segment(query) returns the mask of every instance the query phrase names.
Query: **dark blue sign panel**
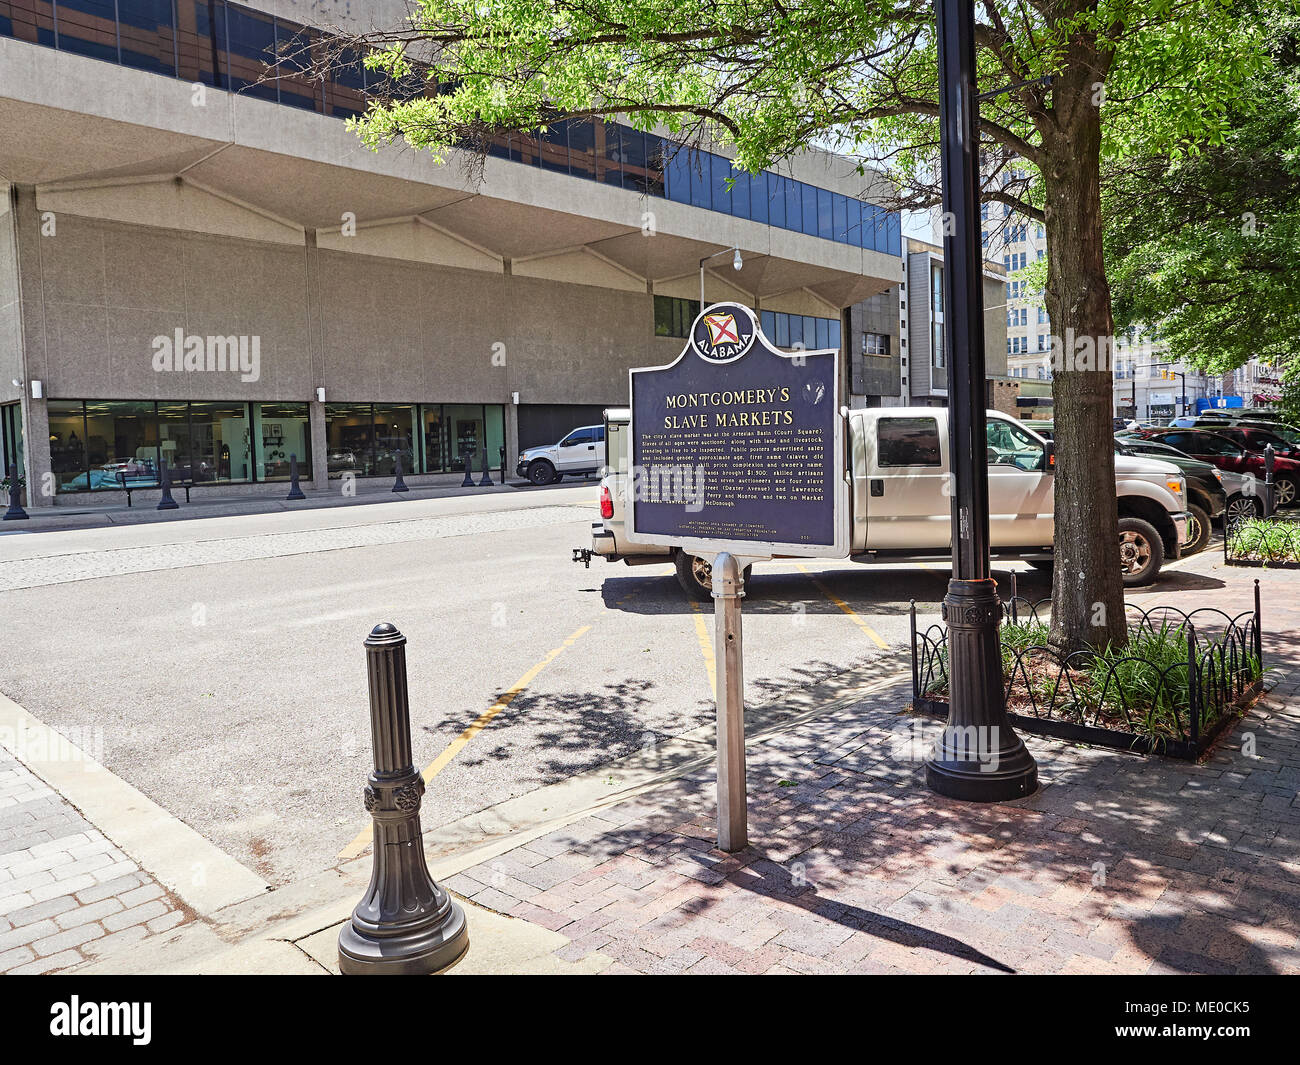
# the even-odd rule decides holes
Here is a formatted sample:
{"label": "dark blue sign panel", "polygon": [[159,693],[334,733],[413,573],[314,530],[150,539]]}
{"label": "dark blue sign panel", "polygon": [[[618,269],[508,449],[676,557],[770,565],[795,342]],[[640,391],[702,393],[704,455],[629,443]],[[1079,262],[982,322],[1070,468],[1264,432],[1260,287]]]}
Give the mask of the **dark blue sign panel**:
{"label": "dark blue sign panel", "polygon": [[752,554],[843,555],[847,553],[843,436],[838,397],[838,351],[780,351],[767,340],[751,310],[735,303],[707,307],[695,321],[683,353],[671,366],[631,371],[631,439],[626,487],[631,537],[635,542],[684,545]]}

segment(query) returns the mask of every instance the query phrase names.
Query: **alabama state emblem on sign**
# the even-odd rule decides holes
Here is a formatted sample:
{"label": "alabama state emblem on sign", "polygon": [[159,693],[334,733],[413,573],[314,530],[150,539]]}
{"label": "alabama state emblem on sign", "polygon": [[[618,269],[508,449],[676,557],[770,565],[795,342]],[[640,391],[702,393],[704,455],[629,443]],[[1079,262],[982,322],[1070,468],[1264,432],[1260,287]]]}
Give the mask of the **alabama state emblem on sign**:
{"label": "alabama state emblem on sign", "polygon": [[739,358],[747,352],[753,344],[756,330],[754,319],[748,310],[736,304],[720,304],[709,308],[697,319],[691,335],[691,346],[700,357],[711,362],[727,362]]}

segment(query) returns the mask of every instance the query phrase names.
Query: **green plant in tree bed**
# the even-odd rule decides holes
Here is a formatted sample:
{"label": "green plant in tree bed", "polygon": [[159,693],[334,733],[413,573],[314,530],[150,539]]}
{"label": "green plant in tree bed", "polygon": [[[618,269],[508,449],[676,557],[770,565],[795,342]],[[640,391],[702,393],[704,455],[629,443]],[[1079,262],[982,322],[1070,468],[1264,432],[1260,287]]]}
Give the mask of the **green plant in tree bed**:
{"label": "green plant in tree bed", "polygon": [[[1063,659],[1046,645],[1050,627],[1041,621],[1007,622],[1000,629],[1002,666],[1009,711],[1114,729],[1156,742],[1187,737],[1192,702],[1188,674],[1188,636],[1184,622],[1167,622],[1155,627],[1145,622],[1130,627],[1128,644],[1121,648],[1110,646],[1099,652],[1078,652]],[[1230,699],[1209,698],[1217,681],[1238,680],[1233,690],[1243,689],[1262,675],[1261,664],[1253,653],[1232,643],[1229,636],[1207,643],[1202,632],[1196,651],[1196,678],[1202,693],[1200,729],[1202,734],[1235,705]],[[937,647],[934,674],[927,696],[946,700],[948,691],[947,644]],[[1238,676],[1226,679],[1222,674],[1235,671]]]}
{"label": "green plant in tree bed", "polygon": [[1240,560],[1300,564],[1300,524],[1284,520],[1261,518],[1249,518],[1234,524],[1228,532],[1228,556]]}

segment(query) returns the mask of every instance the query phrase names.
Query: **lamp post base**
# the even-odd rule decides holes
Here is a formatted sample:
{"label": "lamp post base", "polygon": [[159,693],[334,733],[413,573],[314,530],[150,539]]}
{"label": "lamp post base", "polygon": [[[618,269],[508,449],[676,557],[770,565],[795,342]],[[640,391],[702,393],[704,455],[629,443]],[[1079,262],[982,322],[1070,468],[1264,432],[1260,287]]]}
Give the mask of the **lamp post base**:
{"label": "lamp post base", "polygon": [[1007,720],[998,629],[1003,610],[993,580],[987,578],[974,580],[951,580],[942,611],[948,630],[950,708],[949,719],[926,764],[927,786],[938,794],[963,801],[998,802],[1025,797],[1037,789],[1037,771],[1034,759]]}
{"label": "lamp post base", "polygon": [[469,939],[465,915],[462,906],[450,901],[449,910],[439,923],[424,926],[399,935],[369,935],[357,929],[355,922],[350,922],[341,929],[338,942],[339,970],[346,975],[427,975],[446,968],[459,959],[468,949]]}

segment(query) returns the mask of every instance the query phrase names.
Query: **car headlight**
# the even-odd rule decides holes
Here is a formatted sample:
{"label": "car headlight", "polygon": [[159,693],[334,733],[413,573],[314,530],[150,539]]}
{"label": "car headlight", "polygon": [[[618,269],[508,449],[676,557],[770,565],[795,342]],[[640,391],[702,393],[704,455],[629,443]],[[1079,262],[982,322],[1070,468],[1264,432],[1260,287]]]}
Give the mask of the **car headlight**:
{"label": "car headlight", "polygon": [[1222,484],[1223,480],[1222,472],[1217,468],[1212,468],[1212,473],[1215,478]]}
{"label": "car headlight", "polygon": [[1173,477],[1166,480],[1166,487],[1177,497],[1182,500],[1184,491],[1184,481],[1182,477]]}

